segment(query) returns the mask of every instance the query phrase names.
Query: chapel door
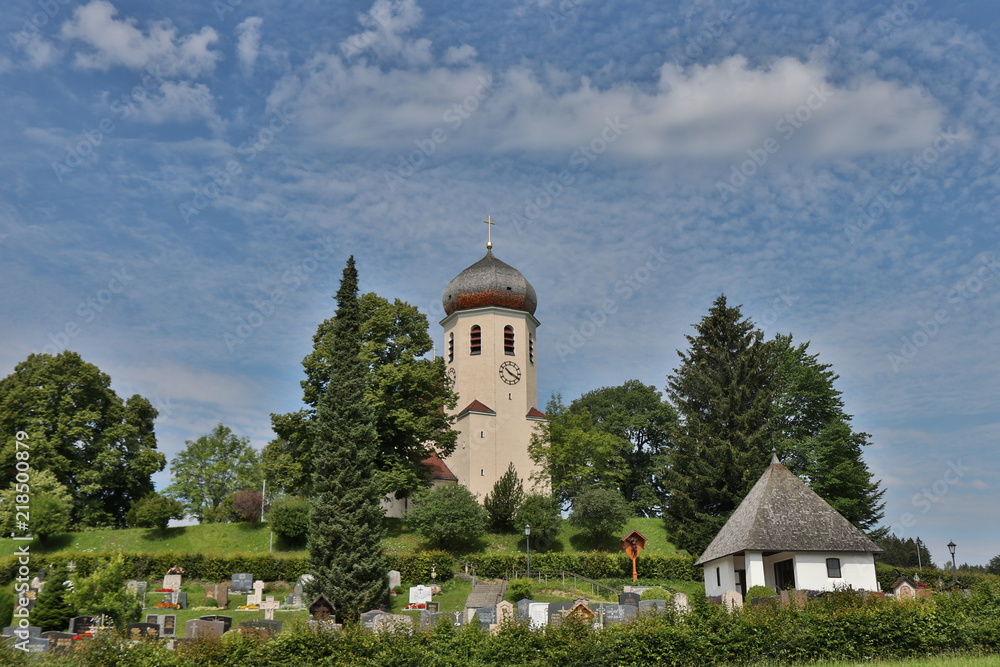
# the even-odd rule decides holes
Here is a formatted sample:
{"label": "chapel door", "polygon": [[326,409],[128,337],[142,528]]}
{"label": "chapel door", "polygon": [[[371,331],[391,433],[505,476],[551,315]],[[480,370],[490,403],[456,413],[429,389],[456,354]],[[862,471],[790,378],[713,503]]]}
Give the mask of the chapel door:
{"label": "chapel door", "polygon": [[775,583],[777,590],[786,590],[795,588],[795,580],[794,575],[793,558],[774,563]]}

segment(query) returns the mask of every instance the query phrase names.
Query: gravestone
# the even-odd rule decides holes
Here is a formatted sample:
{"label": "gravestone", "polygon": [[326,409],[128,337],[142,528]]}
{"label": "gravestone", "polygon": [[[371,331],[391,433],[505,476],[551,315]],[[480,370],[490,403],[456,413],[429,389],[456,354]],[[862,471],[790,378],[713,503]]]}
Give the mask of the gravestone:
{"label": "gravestone", "polygon": [[37,626],[28,626],[24,627],[16,626],[4,627],[2,634],[6,636],[14,637],[19,640],[27,639],[30,637],[40,637],[42,632],[42,628]]}
{"label": "gravestone", "polygon": [[596,616],[596,614],[587,604],[584,600],[577,600],[574,604],[566,616],[567,620],[571,618],[589,624],[593,623]]}
{"label": "gravestone", "polygon": [[401,587],[401,573],[396,570],[390,570],[388,573],[388,584],[390,589],[398,587]]}
{"label": "gravestone", "polygon": [[639,604],[639,613],[644,613],[661,614],[666,613],[669,603],[665,600],[641,600]]}
{"label": "gravestone", "polygon": [[149,639],[158,639],[160,635],[160,629],[158,624],[154,623],[132,623],[127,626],[129,638],[134,641]]}
{"label": "gravestone", "polygon": [[676,593],[673,598],[673,605],[676,611],[684,613],[688,612],[691,610],[688,597],[685,593]]}
{"label": "gravestone", "polygon": [[274,612],[281,607],[280,603],[275,600],[274,596],[268,596],[259,606],[264,610],[264,620],[274,620]]}
{"label": "gravestone", "polygon": [[69,627],[71,632],[75,635],[79,635],[93,632],[97,619],[93,616],[78,616],[70,619],[70,623]]}
{"label": "gravestone", "polygon": [[376,619],[380,616],[388,614],[379,608],[362,613],[360,616],[360,620],[364,627],[370,629],[374,629]]}
{"label": "gravestone", "polygon": [[430,602],[432,599],[432,591],[430,587],[422,585],[420,585],[409,588],[409,604],[413,605]]}
{"label": "gravestone", "polygon": [[159,617],[158,622],[160,626],[160,635],[166,637],[173,637],[176,633],[176,622],[177,616],[174,614],[164,614]]}
{"label": "gravestone", "polygon": [[49,652],[63,652],[72,649],[74,634],[67,632],[50,631],[41,633],[41,637],[45,638],[49,640]]}
{"label": "gravestone", "polygon": [[199,619],[191,619],[186,622],[186,637],[190,639],[201,638],[217,638],[222,636],[225,631],[224,623],[220,621],[207,621]]}
{"label": "gravestone", "polygon": [[496,604],[496,623],[499,624],[514,620],[515,616],[515,606],[509,601],[504,600]]}
{"label": "gravestone", "polygon": [[147,582],[135,580],[131,580],[126,583],[126,590],[133,595],[141,597],[147,592]]}
{"label": "gravestone", "polygon": [[621,624],[637,615],[638,611],[637,607],[630,605],[622,605],[604,604],[601,609],[604,626],[615,625]]}
{"label": "gravestone", "polygon": [[22,650],[28,653],[44,653],[48,651],[50,647],[50,639],[39,636],[31,636],[25,639],[19,639],[15,641],[15,649]]}
{"label": "gravestone", "polygon": [[440,611],[440,606],[439,602],[435,601],[429,601],[425,603],[425,608],[429,611],[433,611],[435,612]]}
{"label": "gravestone", "polygon": [[803,609],[808,601],[808,592],[805,590],[794,589],[789,592],[790,605],[798,609]]}
{"label": "gravestone", "polygon": [[556,603],[550,603],[548,609],[548,625],[556,626],[560,624],[573,606],[574,603],[570,602],[558,602]]}
{"label": "gravestone", "polygon": [[266,585],[264,581],[260,580],[256,580],[253,584],[253,593],[248,594],[246,605],[255,605],[259,606],[263,601],[263,591]]}
{"label": "gravestone", "polygon": [[531,629],[539,629],[544,627],[548,624],[549,616],[549,603],[541,602],[531,602],[528,608],[528,618]]}
{"label": "gravestone", "polygon": [[475,617],[484,628],[489,628],[489,626],[497,624],[497,611],[496,607],[484,607],[475,609],[474,612]]}
{"label": "gravestone", "polygon": [[181,589],[182,579],[182,575],[178,574],[166,574],[163,578],[163,582],[162,589],[169,589],[173,591],[178,591]]}
{"label": "gravestone", "polygon": [[251,573],[236,573],[231,575],[231,581],[230,588],[233,592],[240,593],[244,593],[251,590],[253,587],[254,575]]}
{"label": "gravestone", "polygon": [[535,601],[525,598],[516,602],[516,616],[518,620],[529,620],[529,614],[530,604]]}
{"label": "gravestone", "polygon": [[413,629],[413,619],[409,615],[384,613],[374,618],[372,630],[376,632],[393,632],[402,631],[412,635]]}
{"label": "gravestone", "polygon": [[733,590],[727,590],[722,597],[722,602],[728,612],[734,609],[739,609],[743,607],[743,598],[740,592]]}
{"label": "gravestone", "polygon": [[160,624],[159,615],[155,614],[147,614],[145,618],[145,623],[153,623]]}
{"label": "gravestone", "polygon": [[618,605],[630,605],[638,608],[640,600],[640,594],[635,592],[624,592],[618,595]]}
{"label": "gravestone", "polygon": [[227,584],[222,583],[220,584],[205,585],[205,598],[213,598],[217,601],[217,606],[224,608],[228,606],[228,596],[229,588]]}
{"label": "gravestone", "polygon": [[327,599],[325,595],[321,594],[309,605],[310,620],[321,622],[330,621],[335,623],[334,608],[331,602]]}
{"label": "gravestone", "polygon": [[272,638],[281,632],[282,626],[282,621],[257,619],[241,622],[240,627],[265,633],[268,638]]}
{"label": "gravestone", "polygon": [[435,612],[424,609],[420,611],[420,629],[423,631],[428,631],[432,629],[444,618],[447,622],[456,627],[461,627],[463,616],[461,612]]}
{"label": "gravestone", "polygon": [[232,626],[233,618],[229,616],[219,615],[208,615],[199,617],[201,620],[221,622],[223,623],[223,632],[229,631]]}

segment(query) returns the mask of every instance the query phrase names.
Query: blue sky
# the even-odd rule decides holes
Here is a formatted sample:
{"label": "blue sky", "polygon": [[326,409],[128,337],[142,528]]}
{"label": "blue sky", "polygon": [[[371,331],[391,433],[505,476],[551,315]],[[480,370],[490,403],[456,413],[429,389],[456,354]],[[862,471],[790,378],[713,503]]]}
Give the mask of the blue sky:
{"label": "blue sky", "polygon": [[159,445],[170,457],[220,420],[261,447],[271,438],[269,415],[299,406],[301,366],[317,323],[329,316],[344,260],[356,255],[363,290],[406,300],[428,314],[438,339],[443,286],[484,253],[485,216],[493,215],[495,255],[523,271],[538,292],[540,395],[566,397],[636,378],[663,389],[692,328],[722,291],[768,334],[790,332],[833,366],[856,426],[873,434],[865,459],[887,487],[886,522],[903,535],[924,538],[938,563],[948,559],[945,543],[956,541],[959,561],[983,563],[1000,552],[997,393],[1000,288],[998,11],[994,2],[606,2],[539,0],[495,4],[406,0],[348,2],[12,0],[0,19],[5,44],[0,49],[0,262],[5,274],[0,370],[5,375],[32,352],[74,349],[110,375],[119,394],[141,393],[157,404]]}

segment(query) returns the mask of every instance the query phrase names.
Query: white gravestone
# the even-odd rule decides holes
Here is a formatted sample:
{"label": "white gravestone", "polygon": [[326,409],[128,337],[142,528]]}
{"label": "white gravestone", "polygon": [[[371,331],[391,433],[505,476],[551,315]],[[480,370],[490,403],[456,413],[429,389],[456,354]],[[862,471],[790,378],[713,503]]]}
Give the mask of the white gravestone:
{"label": "white gravestone", "polygon": [[742,608],[743,604],[743,599],[741,594],[734,590],[728,590],[723,595],[722,601],[727,610],[731,611],[734,609]]}
{"label": "white gravestone", "polygon": [[280,606],[280,602],[276,601],[274,596],[267,596],[266,600],[259,605],[264,611],[264,620],[274,620],[274,613]]}
{"label": "white gravestone", "polygon": [[431,588],[423,585],[420,585],[409,588],[409,604],[425,604],[428,602],[432,601],[432,595]]}
{"label": "white gravestone", "polygon": [[549,616],[549,603],[541,602],[531,602],[528,606],[528,617],[531,629],[540,629],[548,624]]}
{"label": "white gravestone", "polygon": [[690,611],[690,607],[687,594],[681,593],[677,593],[674,595],[673,602],[676,611],[685,613]]}
{"label": "white gravestone", "polygon": [[169,589],[173,591],[178,591],[181,589],[182,575],[178,574],[168,574],[163,576],[163,582],[162,589]]}
{"label": "white gravestone", "polygon": [[263,590],[266,584],[262,580],[258,580],[253,583],[254,592],[249,594],[248,593],[246,605],[255,605],[259,606],[263,601]]}
{"label": "white gravestone", "polygon": [[390,588],[401,587],[401,572],[394,570],[390,570],[388,574],[388,584]]}

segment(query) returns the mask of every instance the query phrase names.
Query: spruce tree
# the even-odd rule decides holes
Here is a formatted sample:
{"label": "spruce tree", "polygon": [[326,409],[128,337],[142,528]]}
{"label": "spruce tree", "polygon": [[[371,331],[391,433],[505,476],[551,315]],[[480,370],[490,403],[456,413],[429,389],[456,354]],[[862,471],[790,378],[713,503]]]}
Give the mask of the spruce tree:
{"label": "spruce tree", "polygon": [[510,463],[507,472],[496,481],[491,493],[485,497],[483,504],[489,516],[490,525],[493,530],[500,532],[517,532],[514,523],[514,518],[524,497],[523,485],[512,463]]}
{"label": "spruce tree", "polygon": [[721,295],[696,327],[697,335],[686,337],[691,346],[687,352],[677,352],[683,362],[668,379],[668,392],[681,420],[662,482],[668,494],[664,515],[667,529],[676,545],[696,555],[706,547],[760,476],[775,445],[776,363],[772,342],[764,341],[762,333]]}
{"label": "spruce tree", "polygon": [[33,625],[39,626],[45,631],[64,631],[69,625],[69,620],[76,614],[69,601],[69,592],[66,582],[69,578],[68,570],[63,566],[51,573],[38,595],[35,606],[30,617]]}
{"label": "spruce tree", "polygon": [[388,594],[387,573],[389,568],[381,545],[385,532],[378,488],[373,473],[377,441],[365,395],[366,369],[360,357],[361,342],[357,271],[353,256],[348,261],[336,296],[337,308],[331,345],[329,381],[322,392],[311,427],[313,460],[312,497],[313,505],[308,536],[310,570],[315,577],[309,588],[313,595],[324,594],[334,605],[341,621],[356,622],[363,611],[382,605]]}

